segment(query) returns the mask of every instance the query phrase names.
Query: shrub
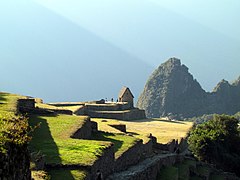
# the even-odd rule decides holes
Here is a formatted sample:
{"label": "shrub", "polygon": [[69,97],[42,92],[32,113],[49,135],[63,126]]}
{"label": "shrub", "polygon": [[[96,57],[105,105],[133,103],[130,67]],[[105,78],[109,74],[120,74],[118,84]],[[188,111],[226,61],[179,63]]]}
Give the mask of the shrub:
{"label": "shrub", "polygon": [[191,131],[188,141],[189,145],[189,149],[191,150],[195,157],[202,161],[215,164],[219,167],[229,171],[233,171],[239,175],[238,169],[240,168],[240,135],[238,127],[238,120],[233,117],[224,115],[215,115],[213,119],[205,123],[196,126],[196,128]]}

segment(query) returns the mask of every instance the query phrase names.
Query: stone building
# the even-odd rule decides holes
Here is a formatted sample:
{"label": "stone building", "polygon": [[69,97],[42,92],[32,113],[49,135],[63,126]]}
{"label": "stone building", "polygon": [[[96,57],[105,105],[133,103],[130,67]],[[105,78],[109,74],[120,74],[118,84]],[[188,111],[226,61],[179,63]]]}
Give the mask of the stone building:
{"label": "stone building", "polygon": [[134,107],[134,100],[133,102],[134,97],[132,93],[129,88],[124,86],[121,90],[119,94],[118,101],[121,102],[128,102],[131,107]]}

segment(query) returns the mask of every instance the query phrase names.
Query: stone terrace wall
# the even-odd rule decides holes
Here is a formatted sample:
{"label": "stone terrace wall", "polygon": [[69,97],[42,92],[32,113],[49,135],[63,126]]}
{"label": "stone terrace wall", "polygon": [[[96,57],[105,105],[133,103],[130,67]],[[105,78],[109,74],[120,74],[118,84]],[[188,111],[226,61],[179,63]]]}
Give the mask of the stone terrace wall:
{"label": "stone terrace wall", "polygon": [[134,146],[130,148],[125,152],[117,159],[116,158],[114,169],[115,173],[116,172],[124,170],[130,166],[136,164],[142,159],[146,157],[152,153],[152,143],[150,139],[149,142],[145,144],[144,145],[142,140],[139,140]]}
{"label": "stone terrace wall", "polygon": [[107,111],[85,111],[86,115],[91,116],[89,117],[100,118],[117,119],[124,120],[131,120],[144,119],[146,118],[144,110],[134,109],[132,109],[128,111],[113,111],[115,112]]}
{"label": "stone terrace wall", "polygon": [[84,122],[81,128],[79,129],[71,135],[71,138],[82,139],[89,139],[91,137],[93,130],[92,128],[93,126],[92,122],[91,122],[89,117],[87,117],[87,118]]}
{"label": "stone terrace wall", "polygon": [[113,174],[106,179],[109,180],[152,180],[156,179],[158,173],[162,167],[170,166],[175,164],[176,163],[181,162],[184,160],[184,156],[183,155],[169,154],[160,154],[151,157],[140,162],[138,165],[130,167],[128,170]]}
{"label": "stone terrace wall", "polygon": [[107,103],[108,104],[87,104],[85,105],[86,109],[86,110],[95,111],[122,111],[131,109],[131,106],[127,103],[116,104],[116,103],[111,104]]}
{"label": "stone terrace wall", "polygon": [[180,153],[184,151],[188,148],[187,141],[187,139],[183,138],[182,137],[179,144],[178,141],[178,140],[173,139],[172,141],[166,144],[157,143],[156,140],[154,144],[153,143],[154,148],[164,151],[168,151],[172,153],[176,151],[178,151],[178,153]]}
{"label": "stone terrace wall", "polygon": [[114,171],[114,165],[115,161],[114,154],[114,148],[113,143],[111,146],[107,148],[102,156],[95,162],[91,168],[91,179],[94,180],[96,179],[97,172],[100,171],[102,174],[104,179]]}
{"label": "stone terrace wall", "polygon": [[8,149],[6,154],[1,154],[0,152],[0,179],[3,180],[18,180],[16,179],[23,180],[30,180],[31,178],[31,171],[29,170],[30,164],[30,160],[29,153],[27,149],[27,145],[22,146],[18,146],[10,144],[9,144],[7,148]]}

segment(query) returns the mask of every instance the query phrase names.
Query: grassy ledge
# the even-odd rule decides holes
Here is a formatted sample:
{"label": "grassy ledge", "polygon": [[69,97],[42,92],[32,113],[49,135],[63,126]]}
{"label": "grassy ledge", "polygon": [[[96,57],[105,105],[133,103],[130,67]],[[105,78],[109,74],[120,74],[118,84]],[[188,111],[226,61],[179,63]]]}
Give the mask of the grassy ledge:
{"label": "grassy ledge", "polygon": [[83,123],[86,119],[86,117],[73,116],[65,115],[60,115],[56,116],[30,116],[29,122],[31,126],[40,126],[34,132],[32,140],[30,143],[31,150],[40,151],[46,156],[46,163],[51,164],[58,164],[69,165],[78,164],[87,165],[91,165],[97,160],[97,156],[101,155],[106,147],[110,146],[111,143],[107,142],[100,141],[86,140],[74,139],[70,138],[70,135],[82,126]]}

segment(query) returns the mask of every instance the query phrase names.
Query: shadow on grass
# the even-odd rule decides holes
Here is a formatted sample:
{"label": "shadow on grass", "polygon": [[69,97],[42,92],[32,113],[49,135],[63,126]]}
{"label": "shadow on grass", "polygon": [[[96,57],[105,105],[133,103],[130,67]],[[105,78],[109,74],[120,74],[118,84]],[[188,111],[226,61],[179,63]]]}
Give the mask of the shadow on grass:
{"label": "shadow on grass", "polygon": [[116,136],[114,135],[116,134],[110,133],[100,131],[98,132],[97,132],[93,134],[91,139],[95,140],[104,141],[109,141],[113,143],[114,143],[114,151],[115,153],[122,147],[123,143],[123,141],[114,139],[112,137]]}
{"label": "shadow on grass", "polygon": [[[35,152],[39,152],[40,151],[45,157],[46,164],[52,164],[61,165],[61,160],[58,147],[53,138],[47,122],[46,119],[42,118],[43,117],[35,116],[34,115],[29,117],[29,125],[32,127],[37,127],[32,134],[32,139],[30,143],[30,151]],[[70,171],[71,170],[66,170],[64,176],[68,177],[68,179],[74,179]],[[55,173],[54,175],[53,173],[51,179],[58,179],[62,177],[55,177]],[[46,169],[49,173],[51,176],[51,168]]]}
{"label": "shadow on grass", "polygon": [[128,131],[127,133],[131,134],[132,135],[141,135],[135,132],[129,131]]}

